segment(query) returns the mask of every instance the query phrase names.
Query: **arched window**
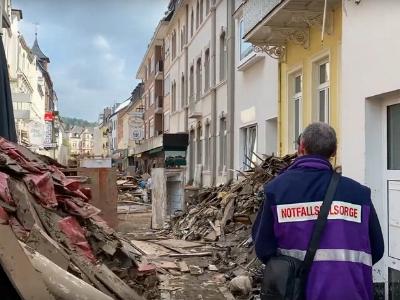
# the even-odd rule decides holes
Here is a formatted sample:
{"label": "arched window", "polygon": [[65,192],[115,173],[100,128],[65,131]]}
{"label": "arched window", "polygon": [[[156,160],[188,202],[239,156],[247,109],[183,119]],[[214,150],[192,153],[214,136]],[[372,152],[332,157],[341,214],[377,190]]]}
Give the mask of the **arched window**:
{"label": "arched window", "polygon": [[192,8],[191,17],[191,37],[193,36],[194,30],[194,13]]}
{"label": "arched window", "polygon": [[196,12],[196,31],[198,28],[200,23],[200,19],[199,16],[200,12],[199,1],[197,1]]}
{"label": "arched window", "polygon": [[177,47],[176,42],[177,44],[176,35],[176,30],[174,30],[172,34],[172,59],[175,59],[176,55],[176,47],[177,49],[176,45]]}
{"label": "arched window", "polygon": [[204,71],[205,69],[205,92],[207,92],[209,90],[210,86],[210,51],[208,48],[205,52]]}
{"label": "arched window", "polygon": [[180,45],[181,51],[182,51],[185,44],[185,26],[182,26],[181,33]]}
{"label": "arched window", "polygon": [[210,0],[206,0],[206,16],[209,14],[210,10]]}
{"label": "arched window", "polygon": [[174,113],[177,109],[176,96],[176,83],[177,82],[173,81],[171,91],[171,97],[172,99],[171,108]]}
{"label": "arched window", "polygon": [[185,79],[184,75],[182,75],[181,80],[181,107],[185,107],[186,106],[185,89]]}
{"label": "arched window", "polygon": [[227,57],[226,40],[225,36],[225,32],[223,32],[220,36],[219,58],[220,62],[219,77],[220,81],[222,81],[226,79],[226,71]]}
{"label": "arched window", "polygon": [[200,0],[200,25],[203,21],[203,10],[204,4],[203,0]]}
{"label": "arched window", "polygon": [[199,100],[200,100],[201,93],[202,87],[202,67],[201,58],[198,58],[196,65],[196,99]]}
{"label": "arched window", "polygon": [[194,98],[194,67],[193,64],[190,68],[190,73],[189,77],[190,85],[190,101],[192,102]]}

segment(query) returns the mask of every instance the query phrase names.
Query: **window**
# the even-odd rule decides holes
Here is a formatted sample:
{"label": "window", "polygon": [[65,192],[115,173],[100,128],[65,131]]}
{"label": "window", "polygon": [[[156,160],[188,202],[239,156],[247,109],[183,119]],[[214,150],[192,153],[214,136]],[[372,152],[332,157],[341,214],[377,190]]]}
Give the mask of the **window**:
{"label": "window", "polygon": [[206,0],[206,15],[208,15],[210,11],[210,0]]}
{"label": "window", "polygon": [[190,95],[190,101],[193,101],[194,97],[194,68],[193,64],[190,68],[190,73],[189,77],[190,85],[190,91],[189,89]]}
{"label": "window", "polygon": [[166,96],[170,94],[170,77],[169,75],[165,78],[164,83],[164,96]]}
{"label": "window", "polygon": [[258,158],[253,154],[256,152],[257,148],[257,127],[256,125],[248,127],[242,129],[243,152],[243,170],[248,170],[256,166],[251,162],[254,161]]}
{"label": "window", "polygon": [[292,92],[291,103],[290,105],[291,109],[290,116],[293,121],[292,128],[292,133],[290,138],[294,147],[291,149],[297,149],[297,138],[299,137],[301,130],[301,124],[302,90],[302,74],[297,74],[292,77],[292,85],[293,83]]}
{"label": "window", "polygon": [[180,45],[181,43],[180,47],[181,51],[182,51],[185,44],[185,26],[183,26],[181,30],[181,34]]}
{"label": "window", "polygon": [[197,1],[196,12],[196,31],[199,27],[200,22],[199,18],[200,10],[199,5],[199,1]]}
{"label": "window", "polygon": [[220,121],[219,139],[220,149],[219,147],[220,159],[220,172],[224,172],[226,171],[227,153],[227,123],[226,118],[221,118]]}
{"label": "window", "polygon": [[165,132],[169,132],[170,128],[170,113],[165,113],[164,116],[164,130]]}
{"label": "window", "polygon": [[192,8],[191,17],[191,37],[193,36],[194,30],[194,13]]}
{"label": "window", "polygon": [[197,129],[197,151],[196,149],[197,164],[202,164],[202,142],[201,138],[202,134],[202,129],[200,124],[199,127]]}
{"label": "window", "polygon": [[150,90],[149,99],[149,106],[152,106],[154,103],[155,97],[154,88],[153,86]]}
{"label": "window", "polygon": [[318,76],[317,80],[318,80],[317,94],[318,116],[318,121],[323,122],[329,123],[329,111],[330,113],[329,106],[329,78],[330,66],[328,60],[318,64]]}
{"label": "window", "polygon": [[171,109],[174,113],[177,109],[176,96],[176,83],[177,82],[173,81],[171,91]]}
{"label": "window", "polygon": [[149,123],[149,136],[151,139],[154,135],[154,119],[151,119]]}
{"label": "window", "polygon": [[240,33],[239,31],[240,36],[239,41],[240,39],[240,60],[242,60],[249,55],[252,51],[252,47],[251,43],[244,41],[244,25],[243,18],[240,22]]}
{"label": "window", "polygon": [[154,53],[151,57],[150,62],[150,70],[151,74],[154,74],[155,72],[155,58]]}
{"label": "window", "polygon": [[203,0],[200,0],[200,25],[203,21],[203,10],[204,4]]}
{"label": "window", "polygon": [[177,44],[176,35],[176,31],[174,30],[172,34],[172,39],[171,37],[172,43],[172,60],[175,59],[176,55],[176,45],[177,47],[176,42]]}
{"label": "window", "polygon": [[181,107],[185,107],[186,106],[185,89],[185,79],[184,75],[182,75],[181,82]]}
{"label": "window", "polygon": [[220,81],[222,81],[226,79],[226,75],[227,55],[226,42],[225,33],[222,33],[220,37],[220,68],[219,73],[220,71],[219,78],[220,76]]}
{"label": "window", "polygon": [[211,142],[210,129],[210,125],[208,122],[205,127],[205,134],[204,138],[205,148],[205,170],[210,170],[211,164],[210,148]]}
{"label": "window", "polygon": [[196,68],[196,99],[199,100],[200,100],[202,87],[202,70],[201,59],[200,57],[197,61]]}
{"label": "window", "polygon": [[205,52],[205,60],[204,64],[205,78],[205,92],[207,92],[210,88],[210,52],[208,48]]}
{"label": "window", "polygon": [[396,104],[394,105],[388,106],[387,111],[387,134],[388,142],[387,148],[388,164],[387,168],[390,170],[400,170],[400,111],[400,104]]}

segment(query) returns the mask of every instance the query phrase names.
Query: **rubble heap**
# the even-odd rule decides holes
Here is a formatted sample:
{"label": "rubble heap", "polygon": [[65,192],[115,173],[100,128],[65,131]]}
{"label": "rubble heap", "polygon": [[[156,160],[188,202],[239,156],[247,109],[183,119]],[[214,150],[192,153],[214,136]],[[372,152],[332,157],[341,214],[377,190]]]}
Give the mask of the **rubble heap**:
{"label": "rubble heap", "polygon": [[187,213],[179,215],[171,219],[171,228],[174,236],[186,240],[201,240],[212,241],[225,240],[226,234],[247,229],[252,224],[252,220],[257,212],[262,201],[262,186],[274,178],[279,172],[287,167],[297,155],[288,155],[282,158],[272,156],[268,156],[261,164],[255,165],[254,169],[246,173],[242,172],[244,180],[238,182],[210,188],[203,190],[189,203],[187,203]]}
{"label": "rubble heap", "polygon": [[[98,215],[100,211],[89,203],[90,197],[90,190],[81,188],[79,179],[66,177],[60,170],[61,166],[49,158],[37,155],[25,148],[11,143],[0,137],[0,224],[1,228],[12,231],[21,243],[25,251],[29,250],[29,257],[36,270],[41,269],[35,265],[39,261],[50,260],[51,265],[56,264],[57,273],[61,272],[66,281],[71,276],[83,284],[87,283],[90,288],[94,287],[106,297],[100,299],[133,299],[154,298],[158,297],[157,281],[155,268],[151,268],[141,261],[141,253],[106,224]],[[6,274],[12,274],[12,270],[6,270]],[[58,299],[63,299],[60,295],[56,295]],[[1,257],[1,265],[5,268]]]}

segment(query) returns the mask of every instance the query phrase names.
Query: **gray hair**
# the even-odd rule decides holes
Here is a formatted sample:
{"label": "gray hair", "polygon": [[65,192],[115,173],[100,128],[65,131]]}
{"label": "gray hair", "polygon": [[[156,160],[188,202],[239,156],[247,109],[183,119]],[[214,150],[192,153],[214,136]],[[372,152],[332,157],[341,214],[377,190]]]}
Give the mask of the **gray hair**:
{"label": "gray hair", "polygon": [[307,154],[315,154],[323,156],[329,158],[334,155],[337,149],[337,139],[335,130],[329,125],[325,123],[320,122],[316,122],[307,126],[301,135],[301,140],[303,143],[305,150]]}

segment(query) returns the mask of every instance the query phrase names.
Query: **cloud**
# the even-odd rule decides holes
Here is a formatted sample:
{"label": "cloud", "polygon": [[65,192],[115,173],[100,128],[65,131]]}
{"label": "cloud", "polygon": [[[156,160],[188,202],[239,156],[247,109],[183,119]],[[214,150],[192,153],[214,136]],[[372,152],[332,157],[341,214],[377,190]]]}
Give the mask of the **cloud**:
{"label": "cloud", "polygon": [[110,51],[111,48],[109,43],[105,37],[102,35],[98,34],[94,37],[93,42],[93,44],[99,49],[101,50]]}
{"label": "cloud", "polygon": [[98,115],[104,107],[125,100],[130,94],[138,82],[134,77],[139,66],[151,37],[157,24],[167,8],[168,0],[153,0],[149,1],[135,0],[71,0],[67,1],[55,0],[13,0],[13,7],[22,9],[24,18],[21,25],[21,30],[28,44],[32,45],[34,39],[35,23],[40,23],[38,37],[40,46],[42,50],[51,60],[49,68],[59,100],[60,114],[66,116],[79,117],[92,121],[96,120]]}

